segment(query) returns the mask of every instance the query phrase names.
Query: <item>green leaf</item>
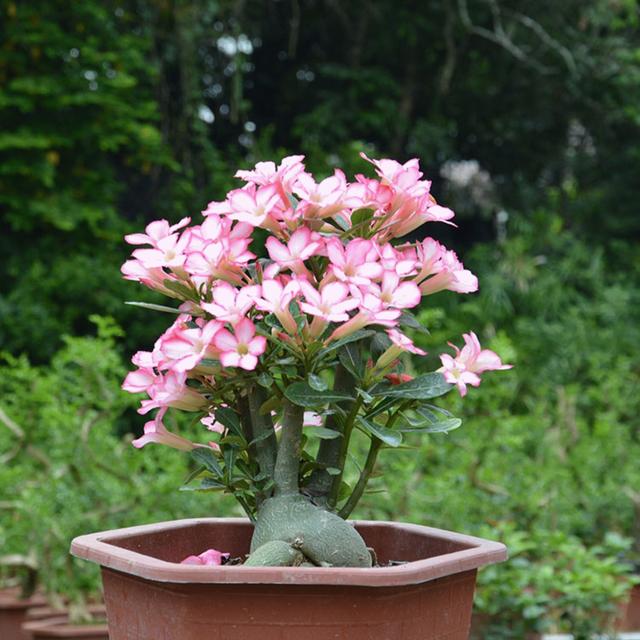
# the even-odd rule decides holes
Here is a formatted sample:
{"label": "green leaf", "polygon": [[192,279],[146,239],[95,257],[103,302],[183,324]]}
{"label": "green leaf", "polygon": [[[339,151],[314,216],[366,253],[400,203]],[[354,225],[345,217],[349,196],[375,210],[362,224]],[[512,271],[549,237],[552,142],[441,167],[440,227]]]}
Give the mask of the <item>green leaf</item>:
{"label": "green leaf", "polygon": [[351,218],[352,228],[362,225],[364,226],[364,224],[372,219],[374,212],[372,209],[358,209],[352,213]]}
{"label": "green leaf", "polygon": [[197,477],[203,472],[205,471],[205,467],[202,465],[198,465],[197,468],[188,474],[183,483],[185,485],[189,484],[192,481]]}
{"label": "green leaf", "polygon": [[242,428],[238,414],[233,409],[226,407],[221,407],[214,410],[215,419],[223,425],[230,431],[243,438],[244,438],[244,434]]}
{"label": "green leaf", "polygon": [[376,332],[376,334],[371,341],[370,348],[371,352],[371,356],[374,361],[378,359],[386,350],[392,344],[389,338],[386,333],[382,332]]}
{"label": "green leaf", "polygon": [[192,458],[200,465],[204,466],[209,471],[218,477],[222,477],[223,473],[222,469],[216,456],[210,448],[198,447],[191,452]]}
{"label": "green leaf", "polygon": [[225,447],[223,454],[225,463],[225,467],[227,483],[230,483],[232,478],[235,462],[237,455],[237,449],[234,447]]}
{"label": "green leaf", "polygon": [[178,309],[162,305],[150,303],[133,301],[126,301],[124,304],[131,306],[141,307],[146,309],[179,315],[179,314],[184,313]]}
{"label": "green leaf", "polygon": [[261,386],[265,388],[270,388],[273,383],[273,378],[267,372],[261,372],[257,377],[257,383]]}
{"label": "green leaf", "polygon": [[373,402],[374,398],[366,391],[360,388],[357,388],[356,391],[358,396],[359,396],[363,399],[364,403],[369,404]]}
{"label": "green leaf", "polygon": [[426,334],[430,334],[429,330],[421,324],[413,314],[405,310],[401,315],[398,321],[401,326],[407,327]]}
{"label": "green leaf", "polygon": [[455,417],[449,419],[442,420],[435,422],[426,422],[421,425],[417,425],[408,427],[400,427],[399,430],[403,432],[439,433],[445,433],[456,429],[460,427],[463,421]]}
{"label": "green leaf", "polygon": [[178,281],[167,279],[163,280],[163,286],[167,289],[175,293],[180,297],[185,299],[194,300],[199,300],[197,294],[190,288],[184,284]]}
{"label": "green leaf", "polygon": [[323,427],[307,426],[309,427],[305,427],[305,434],[310,437],[315,437],[321,439],[328,440],[337,438],[342,437],[341,433],[335,430]]}
{"label": "green leaf", "polygon": [[284,393],[287,398],[293,403],[299,406],[308,407],[315,407],[324,405],[330,402],[336,402],[344,400],[353,400],[353,398],[348,394],[331,390],[323,391],[319,391],[314,389],[304,382],[296,382],[287,387]]}
{"label": "green leaf", "polygon": [[446,382],[442,373],[432,373],[421,375],[410,381],[399,385],[378,388],[371,392],[373,396],[385,396],[388,398],[403,398],[419,400],[434,398],[443,395],[452,389],[453,385]]}
{"label": "green leaf", "polygon": [[328,475],[334,476],[338,475],[342,472],[339,468],[333,467],[327,467],[325,470]]}
{"label": "green leaf", "polygon": [[314,390],[322,392],[327,390],[328,386],[326,382],[319,376],[315,374],[310,373],[307,378],[309,386]]}
{"label": "green leaf", "polygon": [[386,444],[391,447],[398,447],[402,442],[402,433],[388,429],[367,420],[360,416],[358,420],[359,425],[366,431]]}
{"label": "green leaf", "polygon": [[371,336],[375,334],[375,331],[369,330],[359,330],[332,343],[328,346],[319,351],[318,356],[322,357],[347,344],[352,343]]}
{"label": "green leaf", "polygon": [[343,346],[338,353],[339,360],[343,367],[353,375],[357,379],[362,379],[363,369],[362,362],[359,349],[357,345],[352,343]]}

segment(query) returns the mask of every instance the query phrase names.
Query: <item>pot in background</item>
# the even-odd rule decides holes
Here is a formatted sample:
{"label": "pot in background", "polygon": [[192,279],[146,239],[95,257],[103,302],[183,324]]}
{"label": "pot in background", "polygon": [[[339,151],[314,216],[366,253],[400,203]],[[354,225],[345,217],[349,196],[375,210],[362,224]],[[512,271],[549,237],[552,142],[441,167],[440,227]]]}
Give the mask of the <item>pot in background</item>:
{"label": "pot in background", "polygon": [[25,620],[30,607],[41,606],[46,605],[46,599],[41,595],[37,594],[27,598],[20,597],[20,589],[16,588],[10,588],[6,589],[0,589],[0,640],[24,640],[22,629],[22,625]]}
{"label": "pot in background", "polygon": [[630,631],[640,631],[640,585],[635,585],[631,590],[628,601],[620,607],[620,613],[616,625],[616,630],[621,632]]}
{"label": "pot in background", "polygon": [[213,567],[178,564],[186,557],[213,547],[240,557],[248,552],[253,527],[247,520],[234,518],[181,520],[97,533],[76,538],[70,550],[74,555],[101,564],[110,640],[285,640],[297,638],[308,640],[466,640],[468,636],[477,568],[506,559],[506,549],[503,544],[423,526],[388,522],[361,521],[354,524],[369,546],[375,549],[381,567],[360,568],[245,567],[241,565]]}

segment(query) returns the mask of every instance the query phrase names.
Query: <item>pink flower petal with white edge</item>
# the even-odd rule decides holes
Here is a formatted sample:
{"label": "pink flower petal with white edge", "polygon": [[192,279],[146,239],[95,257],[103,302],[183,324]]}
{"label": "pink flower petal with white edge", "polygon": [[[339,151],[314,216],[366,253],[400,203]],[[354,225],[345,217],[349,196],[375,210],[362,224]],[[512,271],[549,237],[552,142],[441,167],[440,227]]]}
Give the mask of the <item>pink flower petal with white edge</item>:
{"label": "pink flower petal with white edge", "polygon": [[[235,350],[238,345],[238,341],[232,333],[226,329],[221,329],[215,334],[214,343],[215,347],[222,352],[230,352]],[[221,360],[224,365],[227,366],[225,362]]]}
{"label": "pink flower petal with white edge", "polygon": [[255,327],[251,320],[246,318],[239,322],[234,326],[234,330],[237,341],[240,344],[248,344],[255,335]]}
{"label": "pink flower petal with white edge", "polygon": [[249,353],[255,356],[261,355],[266,349],[266,338],[263,336],[256,336],[248,343],[248,347]]}

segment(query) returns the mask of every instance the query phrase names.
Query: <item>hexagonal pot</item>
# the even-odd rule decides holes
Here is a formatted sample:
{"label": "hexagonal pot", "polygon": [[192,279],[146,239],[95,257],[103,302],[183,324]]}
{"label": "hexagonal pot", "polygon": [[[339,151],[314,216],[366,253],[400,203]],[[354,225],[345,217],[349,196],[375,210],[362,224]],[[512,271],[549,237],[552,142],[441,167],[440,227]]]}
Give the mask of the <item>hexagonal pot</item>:
{"label": "hexagonal pot", "polygon": [[287,640],[300,638],[306,640],[467,640],[477,568],[506,559],[506,548],[502,544],[432,528],[410,524],[364,521],[353,523],[370,547],[374,548],[382,566],[392,562],[392,566],[361,568],[248,567],[238,566],[209,567],[177,564],[185,557],[213,547],[239,557],[248,552],[253,527],[247,520],[210,518],[172,521],[81,536],[72,542],[71,553],[101,565],[110,640]]}

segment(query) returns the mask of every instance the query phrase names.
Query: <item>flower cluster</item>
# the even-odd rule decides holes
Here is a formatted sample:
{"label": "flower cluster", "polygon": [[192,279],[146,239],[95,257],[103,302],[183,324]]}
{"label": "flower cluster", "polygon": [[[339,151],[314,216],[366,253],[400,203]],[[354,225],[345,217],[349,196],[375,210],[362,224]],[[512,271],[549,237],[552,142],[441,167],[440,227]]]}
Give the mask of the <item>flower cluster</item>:
{"label": "flower cluster", "polygon": [[[374,167],[376,178],[357,175],[351,183],[340,170],[318,182],[305,169],[302,156],[290,156],[279,163],[259,162],[253,170],[236,172],[245,185],[229,192],[224,200],[208,203],[202,223],[190,226],[189,217],[172,226],[165,219],[148,224],[144,233],[126,236],[127,243],[138,246],[121,270],[125,278],[139,282],[181,302],[175,322],[158,339],[151,352],[137,352],[132,361],[139,368],[128,375],[122,387],[130,392],[147,392],[139,413],[160,409],[155,419],[145,425],[145,435],[134,442],[138,446],[157,441],[182,450],[200,446],[169,432],[161,422],[168,407],[208,414],[203,423],[210,429],[223,430],[212,417],[230,385],[246,376],[269,372],[271,353],[283,349],[305,363],[314,353],[367,328],[385,332],[388,349],[371,365],[370,382],[395,379],[393,371],[402,352],[424,355],[400,329],[403,314],[420,304],[422,297],[446,290],[465,294],[478,290],[477,278],[463,266],[455,254],[431,238],[415,243],[391,244],[429,221],[452,224],[453,212],[437,203],[415,159],[402,164],[389,159],[373,160],[363,156]],[[443,375],[465,395],[467,383],[477,387],[482,371],[505,368],[496,354],[481,350],[474,333],[465,336],[466,346],[454,356],[442,355]],[[268,235],[259,259],[251,245],[255,228],[265,229]]]}

